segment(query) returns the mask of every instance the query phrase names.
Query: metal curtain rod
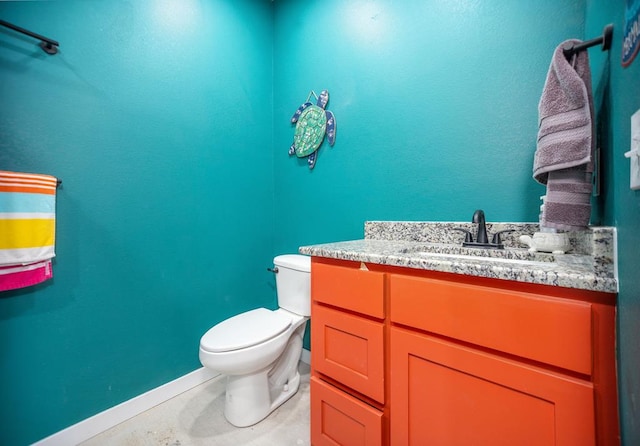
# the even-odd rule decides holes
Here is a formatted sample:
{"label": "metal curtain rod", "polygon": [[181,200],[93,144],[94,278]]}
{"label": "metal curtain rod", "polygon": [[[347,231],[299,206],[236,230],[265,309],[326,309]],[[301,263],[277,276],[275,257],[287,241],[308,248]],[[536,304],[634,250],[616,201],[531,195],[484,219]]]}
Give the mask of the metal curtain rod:
{"label": "metal curtain rod", "polygon": [[58,51],[59,42],[56,41],[20,27],[12,24],[3,20],[0,20],[0,25],[6,27],[23,34],[27,35],[36,39],[40,40],[40,47],[47,53],[51,55],[56,54]]}
{"label": "metal curtain rod", "polygon": [[579,44],[573,44],[569,47],[562,48],[565,58],[569,59],[575,54],[588,48],[596,45],[601,44],[602,46],[602,51],[606,51],[610,49],[613,33],[613,24],[605,25],[602,36],[588,41],[583,42]]}

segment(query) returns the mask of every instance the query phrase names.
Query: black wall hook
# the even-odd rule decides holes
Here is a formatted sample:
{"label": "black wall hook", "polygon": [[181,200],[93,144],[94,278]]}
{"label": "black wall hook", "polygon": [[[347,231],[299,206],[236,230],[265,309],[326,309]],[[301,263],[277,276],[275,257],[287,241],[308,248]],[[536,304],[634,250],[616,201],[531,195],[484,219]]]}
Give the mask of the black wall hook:
{"label": "black wall hook", "polygon": [[565,58],[570,59],[574,55],[581,51],[593,46],[600,44],[602,45],[602,51],[607,51],[610,49],[612,40],[613,32],[613,23],[605,26],[602,36],[588,41],[583,42],[579,44],[573,44],[569,47],[562,48]]}

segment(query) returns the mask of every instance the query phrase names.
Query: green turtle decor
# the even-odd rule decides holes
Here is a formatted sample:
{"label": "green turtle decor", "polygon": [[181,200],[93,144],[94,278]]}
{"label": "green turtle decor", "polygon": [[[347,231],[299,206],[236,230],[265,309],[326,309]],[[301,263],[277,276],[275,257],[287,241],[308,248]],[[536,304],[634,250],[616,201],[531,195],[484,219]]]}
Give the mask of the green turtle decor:
{"label": "green turtle decor", "polygon": [[[293,144],[289,148],[289,155],[296,154],[299,158],[308,157],[307,161],[310,169],[313,169],[316,161],[317,151],[323,141],[326,133],[330,146],[334,145],[336,133],[336,123],[335,118],[332,112],[325,109],[329,99],[329,94],[327,90],[323,90],[318,97],[312,90],[310,93],[306,102],[299,107],[291,118],[291,123],[296,125]],[[316,97],[317,101],[315,105],[310,102],[311,95]]]}

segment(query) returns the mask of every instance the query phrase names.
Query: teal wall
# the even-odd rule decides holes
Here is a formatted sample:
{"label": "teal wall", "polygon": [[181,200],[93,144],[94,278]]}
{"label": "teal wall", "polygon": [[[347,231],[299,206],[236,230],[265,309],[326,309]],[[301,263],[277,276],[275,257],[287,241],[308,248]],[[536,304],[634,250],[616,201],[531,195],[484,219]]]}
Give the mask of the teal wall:
{"label": "teal wall", "polygon": [[[538,221],[539,197],[545,190],[531,179],[537,129],[537,108],[552,53],[557,43],[571,37],[582,37],[584,30],[584,0],[518,2],[492,1],[403,1],[325,0],[321,2],[277,0],[275,19],[274,135],[276,210],[276,248],[287,251],[303,244],[361,238],[364,220],[443,220],[470,221],[475,209],[483,208],[489,221]],[[315,169],[309,172],[303,161],[286,156],[293,132],[288,120],[312,88],[317,92],[325,88],[330,92],[329,108],[337,119],[337,137],[335,147],[324,146],[320,149]],[[534,18],[554,16],[563,20],[539,20]]]}
{"label": "teal wall", "polygon": [[621,59],[624,22],[624,2],[612,2],[605,0],[587,0],[586,33],[590,35],[598,35],[604,24],[613,23],[615,28],[612,48],[608,57],[597,51],[591,51],[593,82],[605,94],[600,113],[606,129],[604,162],[607,166],[606,179],[608,190],[605,199],[605,213],[606,223],[618,227],[618,251],[620,290],[618,298],[618,371],[622,438],[625,445],[640,445],[640,342],[640,291],[638,249],[640,245],[640,192],[629,189],[629,160],[622,155],[630,148],[630,116],[640,108],[640,56],[627,69],[621,66]]}
{"label": "teal wall", "polygon": [[[364,220],[469,220],[475,208],[484,208],[490,221],[535,221],[542,188],[530,178],[537,127],[537,105],[554,47],[567,37],[589,38],[600,33],[604,24],[613,21],[619,31],[624,7],[604,0],[462,1],[325,0],[321,2],[249,0],[137,1],[0,3],[0,17],[62,41],[62,54],[46,56],[27,39],[14,38],[0,29],[0,168],[51,173],[64,179],[58,202],[58,252],[54,282],[28,290],[4,293],[0,299],[0,393],[3,420],[0,438],[19,445],[33,441],[198,367],[197,342],[206,328],[230,315],[258,305],[274,306],[273,278],[263,269],[275,253],[294,252],[302,244],[361,238]],[[605,120],[603,194],[595,201],[594,222],[618,225],[620,241],[620,366],[623,433],[629,445],[638,438],[639,348],[633,340],[640,331],[640,294],[634,272],[640,210],[637,192],[628,190],[628,163],[621,155],[629,146],[628,116],[640,106],[638,60],[626,71],[619,66],[621,35],[616,33],[610,59],[591,49],[598,110]],[[314,171],[287,152],[294,131],[288,119],[310,91],[330,90],[329,107],[338,119],[337,144],[322,146]]]}
{"label": "teal wall", "polygon": [[0,18],[61,41],[61,53],[48,57],[30,39],[0,28],[0,169],[56,174],[64,181],[58,195],[57,255],[53,281],[33,288],[0,294],[0,444],[25,445],[200,367],[197,350],[200,337],[212,325],[230,316],[257,306],[275,307],[273,275],[266,271],[273,257],[272,46],[272,4],[254,1],[106,1],[0,2]]}

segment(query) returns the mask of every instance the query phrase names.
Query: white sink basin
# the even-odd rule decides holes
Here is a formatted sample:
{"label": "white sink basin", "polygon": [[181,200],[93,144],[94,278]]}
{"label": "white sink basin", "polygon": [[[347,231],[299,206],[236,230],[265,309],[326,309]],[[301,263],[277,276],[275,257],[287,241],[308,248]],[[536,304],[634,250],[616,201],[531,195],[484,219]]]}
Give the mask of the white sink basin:
{"label": "white sink basin", "polygon": [[448,260],[453,262],[460,261],[468,261],[484,263],[484,262],[493,264],[497,263],[526,265],[537,266],[552,266],[556,263],[552,260],[536,260],[532,259],[528,260],[514,258],[490,257],[478,255],[468,255],[460,254],[442,253],[426,251],[416,251],[411,254],[427,258],[436,258],[444,260]]}
{"label": "white sink basin", "polygon": [[512,248],[500,249],[484,249],[468,248],[457,245],[447,244],[434,244],[422,245],[411,248],[406,248],[401,251],[404,254],[409,254],[424,257],[430,257],[453,261],[474,261],[498,263],[530,265],[552,265],[556,263],[555,255],[546,253],[535,252],[531,252],[526,249],[516,249]]}

